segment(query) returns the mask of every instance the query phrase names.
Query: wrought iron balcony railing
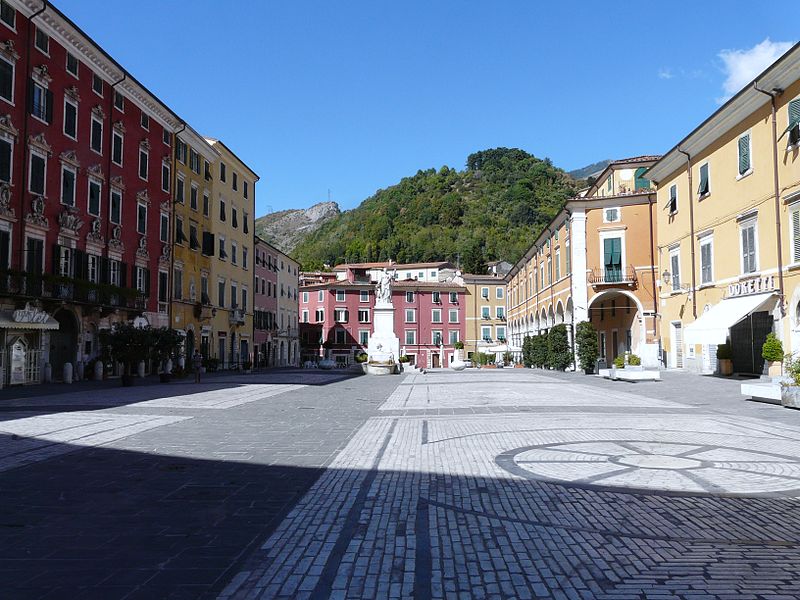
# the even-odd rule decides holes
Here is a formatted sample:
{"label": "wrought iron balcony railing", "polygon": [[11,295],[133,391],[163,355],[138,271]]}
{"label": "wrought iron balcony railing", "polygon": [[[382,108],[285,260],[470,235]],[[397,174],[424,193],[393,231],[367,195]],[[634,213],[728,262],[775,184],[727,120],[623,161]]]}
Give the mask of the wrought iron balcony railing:
{"label": "wrought iron balcony railing", "polygon": [[589,283],[594,286],[608,285],[611,286],[633,286],[636,282],[636,273],[633,267],[624,268],[620,267],[618,268],[596,268],[592,270],[589,276]]}
{"label": "wrought iron balcony railing", "polygon": [[83,280],[46,274],[33,274],[11,271],[0,271],[0,293],[15,296],[68,301],[90,305],[113,308],[124,308],[136,310],[147,310],[147,298],[137,290],[106,284],[99,284]]}

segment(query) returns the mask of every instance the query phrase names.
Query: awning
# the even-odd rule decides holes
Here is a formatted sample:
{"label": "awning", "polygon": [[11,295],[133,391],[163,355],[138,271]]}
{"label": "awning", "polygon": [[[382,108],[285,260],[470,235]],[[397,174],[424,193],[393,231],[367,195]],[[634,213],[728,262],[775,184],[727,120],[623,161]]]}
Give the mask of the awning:
{"label": "awning", "polygon": [[59,330],[59,324],[57,320],[43,312],[37,312],[33,320],[15,320],[13,311],[0,311],[0,329],[31,330]]}
{"label": "awning", "polygon": [[522,350],[521,348],[509,345],[503,344],[492,346],[483,349],[488,353],[496,353],[517,352],[521,352]]}
{"label": "awning", "polygon": [[725,299],[714,306],[685,328],[684,333],[684,341],[689,344],[724,344],[727,340],[730,328],[767,302],[777,297],[771,292],[764,294],[757,294]]}

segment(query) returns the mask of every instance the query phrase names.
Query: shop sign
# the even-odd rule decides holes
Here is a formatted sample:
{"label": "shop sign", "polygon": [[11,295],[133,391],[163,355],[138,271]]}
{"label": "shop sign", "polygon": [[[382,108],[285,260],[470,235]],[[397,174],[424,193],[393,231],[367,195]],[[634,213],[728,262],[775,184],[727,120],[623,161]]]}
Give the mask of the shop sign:
{"label": "shop sign", "polygon": [[28,304],[26,304],[25,308],[13,311],[12,316],[13,320],[18,323],[37,323],[39,324],[48,322],[49,317],[48,313]]}
{"label": "shop sign", "polygon": [[737,297],[775,291],[775,279],[774,275],[770,275],[730,284],[727,291],[727,298]]}
{"label": "shop sign", "polygon": [[11,345],[10,352],[10,385],[25,384],[25,371],[26,349],[25,345],[19,338]]}

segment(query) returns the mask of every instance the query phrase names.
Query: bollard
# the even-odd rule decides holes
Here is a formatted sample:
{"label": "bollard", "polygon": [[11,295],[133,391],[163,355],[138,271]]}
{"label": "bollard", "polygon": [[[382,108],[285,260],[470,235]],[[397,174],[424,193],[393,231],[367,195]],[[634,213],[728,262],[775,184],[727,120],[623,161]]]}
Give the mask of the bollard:
{"label": "bollard", "polygon": [[68,362],[64,364],[63,371],[63,382],[67,384],[73,383],[73,367],[72,363]]}
{"label": "bollard", "polygon": [[144,378],[145,376],[145,362],[141,360],[138,364],[137,369],[137,374],[139,378]]}
{"label": "bollard", "polygon": [[94,380],[99,381],[103,379],[104,365],[102,361],[98,359],[94,365]]}
{"label": "bollard", "polygon": [[45,363],[44,370],[44,383],[48,383],[52,382],[52,367],[50,363]]}

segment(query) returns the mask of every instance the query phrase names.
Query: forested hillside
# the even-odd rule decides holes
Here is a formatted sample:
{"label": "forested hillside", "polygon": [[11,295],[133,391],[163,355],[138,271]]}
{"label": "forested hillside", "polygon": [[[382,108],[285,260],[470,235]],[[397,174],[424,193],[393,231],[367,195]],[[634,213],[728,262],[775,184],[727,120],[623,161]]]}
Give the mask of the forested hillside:
{"label": "forested hillside", "polygon": [[466,169],[459,171],[445,166],[438,170],[428,169],[401,180],[397,185],[378,191],[356,208],[331,219],[301,242],[292,253],[306,269],[319,268],[324,264],[386,260],[390,258],[399,262],[442,260],[460,261],[463,271],[481,272],[486,261],[502,259],[514,262],[522,255],[542,228],[557,212],[575,191],[574,182],[564,171],[553,166],[549,159],[539,159],[520,149],[497,148],[471,154],[467,159]]}

